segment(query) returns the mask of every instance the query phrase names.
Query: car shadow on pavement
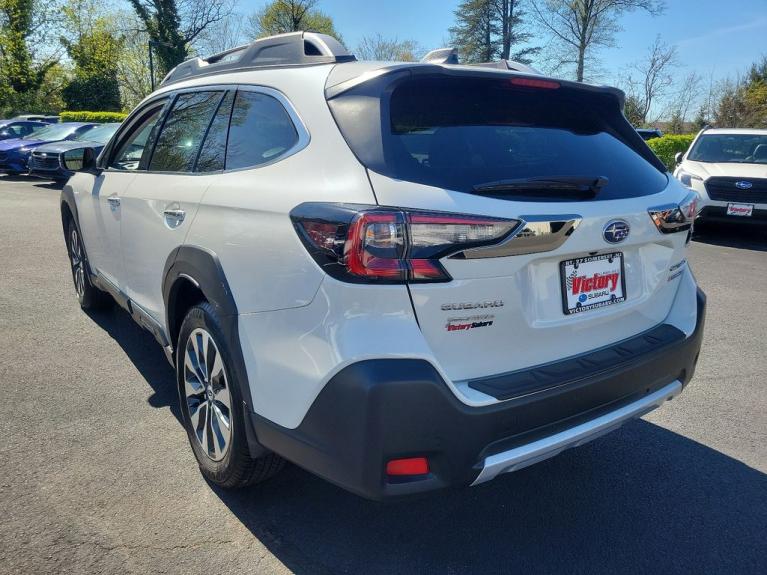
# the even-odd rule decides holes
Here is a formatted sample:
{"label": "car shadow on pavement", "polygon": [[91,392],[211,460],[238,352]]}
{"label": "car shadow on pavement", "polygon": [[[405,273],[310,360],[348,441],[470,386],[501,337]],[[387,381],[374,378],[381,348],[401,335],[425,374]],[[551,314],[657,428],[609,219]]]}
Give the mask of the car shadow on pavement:
{"label": "car shadow on pavement", "polygon": [[[767,474],[695,441],[641,419],[587,445],[478,487],[439,492],[420,499],[383,503],[367,501],[342,490],[292,465],[264,484],[236,492],[210,487],[229,509],[282,563],[299,575],[328,573],[376,574],[469,573],[685,573],[767,573],[767,547],[763,538],[767,521]],[[180,422],[174,374],[157,343],[120,308],[88,314],[124,351],[154,391],[147,401],[156,408],[168,408]]]}
{"label": "car shadow on pavement", "polygon": [[706,223],[704,224],[696,224],[693,241],[720,246],[761,251],[767,251],[767,225],[761,225],[749,224],[739,225],[727,223]]}
{"label": "car shadow on pavement", "polygon": [[436,493],[424,499],[392,503],[376,503],[357,498],[293,466],[262,485],[239,492],[214,491],[263,544],[290,569],[299,574],[336,573],[392,574],[423,573],[674,573],[767,573],[767,549],[763,538],[767,513],[767,476],[730,457],[649,422],[637,421],[602,439],[516,473],[502,476],[483,486]]}
{"label": "car shadow on pavement", "polygon": [[153,407],[160,408],[168,408],[180,423],[181,417],[173,367],[169,365],[162,349],[150,334],[137,325],[126,311],[116,305],[112,308],[104,310],[90,310],[86,311],[89,317],[117,342],[154,392],[146,401]]}

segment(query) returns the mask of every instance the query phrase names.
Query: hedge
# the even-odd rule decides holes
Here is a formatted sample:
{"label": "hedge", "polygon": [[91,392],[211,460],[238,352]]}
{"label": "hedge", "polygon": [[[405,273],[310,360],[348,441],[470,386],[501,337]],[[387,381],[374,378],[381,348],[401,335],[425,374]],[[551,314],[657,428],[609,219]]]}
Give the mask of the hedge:
{"label": "hedge", "polygon": [[127,117],[127,113],[117,112],[105,112],[83,111],[64,111],[59,114],[59,116],[62,122],[95,122],[100,123],[117,122],[121,122]]}
{"label": "hedge", "polygon": [[666,166],[669,170],[673,170],[675,166],[675,155],[679,152],[686,152],[695,137],[694,135],[666,135],[659,138],[654,138],[647,141],[647,144]]}

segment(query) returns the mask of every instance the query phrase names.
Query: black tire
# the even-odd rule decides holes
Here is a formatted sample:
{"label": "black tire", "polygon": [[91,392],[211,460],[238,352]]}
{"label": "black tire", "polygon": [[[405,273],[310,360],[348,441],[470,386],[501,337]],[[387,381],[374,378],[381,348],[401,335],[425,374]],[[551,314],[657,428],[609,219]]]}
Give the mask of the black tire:
{"label": "black tire", "polygon": [[79,229],[73,219],[69,218],[67,229],[66,242],[74,286],[81,308],[85,310],[109,308],[115,302],[108,294],[93,286],[90,277],[87,257]]}
{"label": "black tire", "polygon": [[[182,421],[202,474],[211,482],[225,488],[240,488],[261,482],[275,475],[284,465],[284,460],[276,454],[270,452],[257,458],[252,457],[249,450],[245,427],[246,423],[242,397],[240,391],[240,382],[236,380],[236,372],[232,367],[232,354],[212,305],[205,301],[190,308],[180,329],[176,355],[176,371]],[[190,370],[187,366],[187,351],[199,360]],[[223,400],[228,389],[228,404]],[[216,363],[217,355],[221,364]],[[224,424],[228,419],[229,427]]]}

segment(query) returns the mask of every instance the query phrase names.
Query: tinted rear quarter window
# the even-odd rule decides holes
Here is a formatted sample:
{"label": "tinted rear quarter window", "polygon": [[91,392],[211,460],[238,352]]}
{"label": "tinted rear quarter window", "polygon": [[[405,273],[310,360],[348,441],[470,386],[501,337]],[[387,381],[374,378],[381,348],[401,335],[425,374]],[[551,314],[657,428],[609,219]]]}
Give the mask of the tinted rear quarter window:
{"label": "tinted rear quarter window", "polygon": [[295,145],[298,140],[298,134],[291,118],[281,103],[274,97],[259,92],[247,91],[238,91],[231,116],[226,157],[226,170],[258,166],[275,160]]}
{"label": "tinted rear quarter window", "polygon": [[232,109],[232,105],[234,98],[234,92],[228,92],[221,102],[210,126],[200,151],[196,164],[195,171],[200,172],[211,172],[223,170],[225,166],[225,157],[230,116]]}

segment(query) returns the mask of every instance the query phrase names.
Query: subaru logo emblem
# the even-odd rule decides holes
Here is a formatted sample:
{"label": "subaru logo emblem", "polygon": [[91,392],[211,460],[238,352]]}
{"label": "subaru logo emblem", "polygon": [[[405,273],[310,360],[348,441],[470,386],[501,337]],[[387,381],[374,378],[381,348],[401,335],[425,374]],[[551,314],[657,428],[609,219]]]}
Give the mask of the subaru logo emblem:
{"label": "subaru logo emblem", "polygon": [[615,244],[619,243],[626,239],[629,236],[630,228],[629,224],[623,220],[612,220],[603,228],[603,237],[608,243]]}
{"label": "subaru logo emblem", "polygon": [[752,183],[748,181],[736,181],[735,183],[735,187],[742,190],[746,190],[751,188],[752,187]]}

